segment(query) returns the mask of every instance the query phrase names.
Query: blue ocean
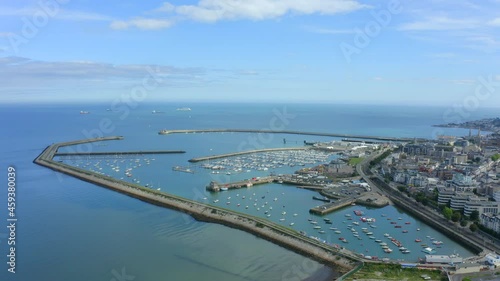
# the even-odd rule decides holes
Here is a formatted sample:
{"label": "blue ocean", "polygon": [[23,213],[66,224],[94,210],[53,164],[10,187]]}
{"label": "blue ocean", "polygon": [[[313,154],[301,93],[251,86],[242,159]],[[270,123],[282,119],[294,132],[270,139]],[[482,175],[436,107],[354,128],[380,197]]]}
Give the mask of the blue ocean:
{"label": "blue ocean", "polygon": [[[461,129],[437,129],[430,125],[447,123],[445,116],[449,108],[429,107],[314,104],[263,104],[187,103],[141,103],[114,109],[110,104],[30,104],[0,105],[2,132],[0,139],[2,181],[0,216],[4,225],[0,229],[0,255],[3,266],[0,270],[0,280],[198,280],[320,280],[334,271],[314,261],[247,233],[219,225],[199,222],[184,214],[152,205],[52,171],[31,163],[51,143],[103,136],[123,136],[125,140],[104,142],[88,146],[64,148],[68,151],[185,150],[184,154],[148,155],[121,157],[71,157],[58,160],[84,168],[210,204],[220,204],[225,207],[263,217],[261,208],[272,206],[276,212],[267,218],[278,223],[284,223],[333,243],[338,243],[339,236],[332,232],[316,234],[308,222],[310,208],[319,204],[311,198],[317,193],[285,185],[273,184],[212,194],[204,190],[209,181],[227,182],[269,174],[269,169],[216,174],[188,162],[191,158],[216,154],[262,148],[303,146],[303,141],[327,141],[335,138],[300,135],[235,133],[218,133],[157,135],[161,129],[206,129],[215,128],[272,129],[382,136],[432,138],[438,134],[465,135],[470,131]],[[417,236],[423,240],[430,236],[444,242],[445,247],[437,250],[440,254],[473,255],[465,248],[393,206],[377,209],[353,206],[328,215],[343,234],[348,231],[346,216],[358,208],[371,217],[379,218],[378,228],[371,231],[382,240],[384,232],[393,231],[383,217],[397,217],[408,223],[408,234],[392,233],[413,253],[408,255],[397,253],[388,254],[389,258],[415,261],[424,255],[414,240]],[[11,165],[16,171],[16,274],[8,273],[7,170]],[[352,250],[383,257],[384,253],[369,240],[365,239],[342,245]],[[482,109],[471,113],[463,121],[497,116],[495,109]],[[193,173],[174,171],[173,166],[188,167]],[[287,173],[295,171],[290,167],[284,167],[273,172]],[[132,170],[132,177],[124,176],[125,170]],[[192,110],[177,110],[185,106]]]}

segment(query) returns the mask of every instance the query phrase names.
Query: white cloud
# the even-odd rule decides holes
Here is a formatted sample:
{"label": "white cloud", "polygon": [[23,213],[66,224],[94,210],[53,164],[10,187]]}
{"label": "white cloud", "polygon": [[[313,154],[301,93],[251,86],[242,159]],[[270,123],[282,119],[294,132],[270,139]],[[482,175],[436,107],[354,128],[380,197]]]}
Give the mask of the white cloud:
{"label": "white cloud", "polygon": [[257,20],[274,19],[289,14],[301,14],[306,15],[313,14],[330,15],[340,13],[351,12],[369,7],[354,0],[284,0],[280,1],[270,0],[200,0],[197,5],[185,5],[175,6],[169,3],[165,3],[163,7],[167,7],[170,12],[174,10],[177,14],[185,16],[190,19],[205,22],[215,22],[221,20],[233,20],[244,19]]}
{"label": "white cloud", "polygon": [[6,17],[10,16],[15,17],[26,17],[31,18],[35,16],[45,15],[50,18],[72,21],[108,21],[113,19],[108,16],[96,13],[84,11],[73,10],[63,9],[58,6],[58,8],[47,9],[43,9],[40,7],[33,7],[21,8],[17,9],[8,7],[0,7],[0,16],[4,16]]}
{"label": "white cloud", "polygon": [[474,19],[457,19],[451,18],[444,16],[435,16],[437,17],[432,17],[422,20],[404,24],[399,27],[400,30],[415,31],[430,31],[449,30],[453,30],[470,29],[477,28],[480,24],[480,22]]}
{"label": "white cloud", "polygon": [[123,30],[132,27],[145,30],[155,30],[167,28],[173,25],[173,21],[163,19],[143,18],[137,18],[127,21],[112,21],[110,25],[111,28],[117,30]]}

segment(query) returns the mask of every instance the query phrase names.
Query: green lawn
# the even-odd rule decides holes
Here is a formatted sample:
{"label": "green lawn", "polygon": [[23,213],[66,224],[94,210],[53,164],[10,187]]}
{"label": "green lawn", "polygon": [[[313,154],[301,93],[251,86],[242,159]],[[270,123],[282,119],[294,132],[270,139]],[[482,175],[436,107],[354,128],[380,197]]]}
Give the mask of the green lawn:
{"label": "green lawn", "polygon": [[353,166],[358,164],[359,163],[364,159],[360,157],[352,157],[354,158],[350,158],[349,161],[349,165],[353,165]]}
{"label": "green lawn", "polygon": [[420,270],[415,268],[407,269],[402,269],[399,264],[369,264],[367,263],[362,269],[345,280],[355,281],[370,280],[391,280],[418,281],[423,281],[422,275],[426,275],[430,277],[429,281],[441,281],[441,272],[436,270]]}

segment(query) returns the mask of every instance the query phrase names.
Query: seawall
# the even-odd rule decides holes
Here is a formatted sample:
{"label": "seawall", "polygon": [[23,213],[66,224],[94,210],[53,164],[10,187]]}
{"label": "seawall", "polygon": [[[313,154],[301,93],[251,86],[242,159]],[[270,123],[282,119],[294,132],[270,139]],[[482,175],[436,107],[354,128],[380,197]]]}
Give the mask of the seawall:
{"label": "seawall", "polygon": [[[59,147],[67,145],[67,143],[49,145],[35,160],[34,163],[65,174],[69,175],[87,182],[101,186],[140,200],[186,213],[190,215],[197,220],[217,223],[248,232],[298,253],[311,258],[332,267],[340,273],[344,273],[352,269],[359,260],[354,254],[341,253],[335,248],[303,235],[295,231],[264,219],[222,208],[208,205],[173,195],[146,188],[138,185],[126,182],[51,160]],[[97,141],[102,139],[86,140],[86,142]]]}
{"label": "seawall", "polygon": [[[334,133],[312,132],[308,132],[288,130],[266,130],[244,129],[204,129],[182,130],[168,130],[164,129],[159,131],[158,134],[163,135],[181,133],[222,133],[226,132],[245,133],[269,133],[284,134],[305,135],[320,136],[335,137],[348,138],[363,139],[367,139],[387,141],[397,141],[406,142],[415,141],[414,138],[407,138],[387,137],[379,136],[359,135],[355,135]],[[416,139],[417,141],[421,141],[424,139]]]}

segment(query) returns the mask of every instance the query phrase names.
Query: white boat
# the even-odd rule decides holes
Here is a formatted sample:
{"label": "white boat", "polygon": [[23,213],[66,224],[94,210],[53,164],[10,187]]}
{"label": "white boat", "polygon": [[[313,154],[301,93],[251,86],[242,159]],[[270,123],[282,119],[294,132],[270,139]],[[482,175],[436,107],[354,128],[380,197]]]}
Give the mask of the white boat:
{"label": "white boat", "polygon": [[291,224],[290,222],[290,226],[293,226],[294,225],[293,221]]}
{"label": "white boat", "polygon": [[221,187],[220,190],[222,191],[226,191],[229,189],[226,187]]}
{"label": "white boat", "polygon": [[180,111],[191,111],[191,108],[187,107],[180,107],[182,108],[178,108],[175,110]]}
{"label": "white boat", "polygon": [[427,247],[423,249],[422,248],[422,252],[430,254],[433,254],[435,252],[434,249],[430,248],[432,247]]}

